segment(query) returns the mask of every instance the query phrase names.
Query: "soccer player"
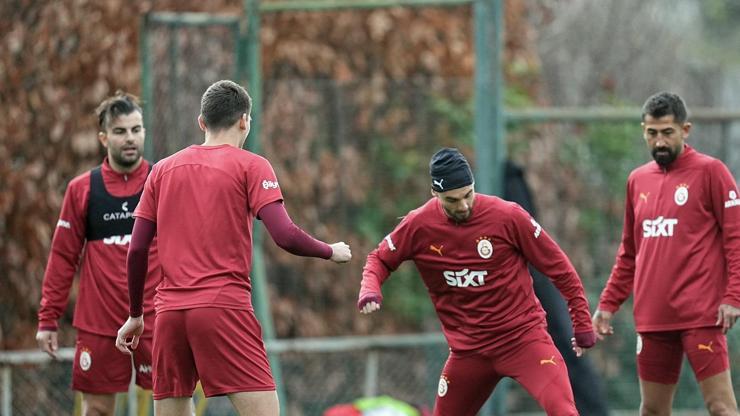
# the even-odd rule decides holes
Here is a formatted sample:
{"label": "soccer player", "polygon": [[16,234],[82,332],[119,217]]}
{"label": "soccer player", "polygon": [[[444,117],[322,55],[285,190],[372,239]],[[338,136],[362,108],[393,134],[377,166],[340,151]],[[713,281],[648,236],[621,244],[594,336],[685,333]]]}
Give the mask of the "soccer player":
{"label": "soccer player", "polygon": [[[102,102],[97,110],[99,131],[98,139],[107,150],[107,156],[101,165],[74,178],[67,187],[53,239],[43,282],[36,339],[40,348],[54,358],[58,349],[57,320],[64,313],[76,271],[80,274],[79,287],[73,325],[77,330],[76,348],[71,387],[82,393],[82,415],[113,415],[115,406],[115,392],[127,392],[132,372],[132,360],[115,349],[114,342],[118,327],[128,314],[128,303],[126,275],[126,257],[134,220],[132,215],[139,201],[151,165],[142,157],[145,134],[141,109],[135,97],[120,91]],[[142,345],[133,356],[137,384],[145,389],[151,389],[151,330],[142,334]],[[143,317],[151,327],[154,320],[153,300],[155,288],[161,278],[155,247],[152,251],[148,271],[150,276],[144,289]]]}
{"label": "soccer player", "polygon": [[136,211],[134,229],[128,260],[128,276],[130,292],[130,317],[119,330],[116,345],[123,352],[136,348],[144,326],[141,307],[149,243],[156,233],[164,276],[155,299],[156,315],[153,354],[155,412],[159,415],[188,415],[190,398],[199,379],[206,396],[227,395],[240,415],[274,416],[279,414],[278,400],[259,325],[252,307],[250,274],[252,250],[252,226],[255,217],[261,219],[273,239],[279,246],[296,255],[318,257],[341,263],[350,261],[350,248],[342,242],[329,245],[313,238],[293,224],[285,209],[280,188],[272,167],[267,159],[242,149],[250,128],[251,99],[245,89],[232,81],[217,81],[203,93],[198,124],[205,134],[203,145],[193,145],[157,163],[146,183],[141,202]]}
{"label": "soccer player", "polygon": [[735,180],[722,162],[697,151],[685,143],[691,130],[684,101],[676,94],[661,92],[648,98],[642,109],[643,136],[654,160],[635,169],[628,177],[622,241],[610,276],[593,317],[593,324],[600,338],[613,333],[611,318],[634,290],[634,315],[637,333],[637,363],[641,394],[641,415],[669,415],[683,359],[686,354],[697,379],[707,407],[711,415],[738,415],[730,376],[726,334],[740,315],[740,201]]}
{"label": "soccer player", "polygon": [[579,356],[595,343],[588,305],[580,279],[568,258],[537,222],[519,205],[492,196],[475,193],[473,176],[468,162],[456,148],[442,148],[432,158],[430,164],[432,198],[422,206],[408,213],[401,222],[368,256],[363,273],[358,305],[362,313],[371,313],[380,309],[382,302],[381,286],[405,259],[414,262],[429,292],[451,351],[440,378],[434,416],[472,416],[476,414],[503,376],[513,377],[535,398],[548,414],[562,416],[577,415],[566,366],[546,328],[545,315],[535,296],[528,268],[528,262],[550,277],[567,300],[574,326],[573,348]]}

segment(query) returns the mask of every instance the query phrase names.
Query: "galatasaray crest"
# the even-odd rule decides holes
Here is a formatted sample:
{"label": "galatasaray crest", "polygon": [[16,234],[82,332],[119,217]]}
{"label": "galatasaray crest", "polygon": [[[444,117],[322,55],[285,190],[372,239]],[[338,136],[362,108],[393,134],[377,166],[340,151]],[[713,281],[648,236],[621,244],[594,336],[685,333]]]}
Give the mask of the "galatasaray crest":
{"label": "galatasaray crest", "polygon": [[477,238],[477,251],[480,257],[484,259],[488,259],[492,256],[493,252],[493,247],[490,238],[485,236]]}
{"label": "galatasaray crest", "polygon": [[681,206],[685,205],[688,199],[689,195],[688,188],[690,187],[686,184],[679,184],[676,188],[674,195],[674,200],[677,205]]}

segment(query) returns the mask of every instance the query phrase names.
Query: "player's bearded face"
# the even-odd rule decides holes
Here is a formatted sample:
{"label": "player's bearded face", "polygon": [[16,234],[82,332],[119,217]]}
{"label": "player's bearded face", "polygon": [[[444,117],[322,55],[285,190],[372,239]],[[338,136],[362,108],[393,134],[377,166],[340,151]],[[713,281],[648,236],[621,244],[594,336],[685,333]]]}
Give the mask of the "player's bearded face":
{"label": "player's bearded face", "polygon": [[682,124],[676,123],[673,115],[664,116],[659,118],[654,118],[647,114],[643,123],[643,133],[649,149],[654,160],[661,166],[665,167],[671,164],[682,153],[684,146],[684,142],[687,137],[691,127],[691,124],[687,122]]}
{"label": "player's bearded face", "polygon": [[145,133],[142,116],[137,110],[129,114],[122,115],[110,121],[105,133],[107,140],[108,156],[117,164],[123,167],[129,167],[134,165],[142,158]]}
{"label": "player's bearded face", "polygon": [[473,206],[475,195],[472,184],[465,187],[435,194],[441,200],[443,208],[447,216],[458,222],[465,222],[472,216]]}

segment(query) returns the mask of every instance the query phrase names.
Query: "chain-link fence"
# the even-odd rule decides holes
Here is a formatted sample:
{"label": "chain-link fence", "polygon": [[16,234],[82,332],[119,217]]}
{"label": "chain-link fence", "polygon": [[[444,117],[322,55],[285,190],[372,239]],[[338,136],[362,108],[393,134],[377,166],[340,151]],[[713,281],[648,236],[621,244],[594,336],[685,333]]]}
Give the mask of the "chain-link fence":
{"label": "chain-link fence", "polygon": [[[267,348],[280,356],[287,400],[281,404],[284,414],[290,416],[321,416],[325,410],[335,404],[351,402],[360,397],[387,395],[418,405],[433,406],[438,379],[448,352],[441,334],[432,333],[419,335],[282,340],[269,343]],[[72,414],[75,399],[70,389],[71,363],[67,360],[57,361],[39,360],[38,352],[26,353],[29,358],[24,365],[21,352],[3,354],[0,358],[3,368],[3,416],[52,415]],[[619,326],[615,329],[619,335],[589,352],[588,356],[595,362],[606,383],[608,399],[613,409],[634,415],[639,401],[639,392],[634,364],[635,338],[626,326]],[[702,414],[704,407],[698,388],[688,367],[684,365],[673,409],[690,410]],[[507,414],[524,414],[541,412],[534,401],[514,382],[507,397]],[[198,416],[223,416],[235,414],[226,398],[214,398],[203,402],[202,391],[198,391],[195,398]],[[740,332],[730,332],[730,360],[736,381],[740,372]],[[139,411],[133,414],[144,416],[151,414],[151,401],[139,403]],[[632,363],[623,367],[617,366],[610,356],[629,356]],[[125,395],[119,398],[118,415],[129,415]],[[73,352],[69,350],[61,356],[70,360]]]}

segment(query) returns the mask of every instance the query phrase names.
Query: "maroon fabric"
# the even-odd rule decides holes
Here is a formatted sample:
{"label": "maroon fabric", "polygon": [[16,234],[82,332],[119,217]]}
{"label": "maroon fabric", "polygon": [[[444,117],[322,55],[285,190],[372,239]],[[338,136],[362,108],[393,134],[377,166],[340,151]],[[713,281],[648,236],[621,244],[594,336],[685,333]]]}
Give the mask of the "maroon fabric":
{"label": "maroon fabric", "polygon": [[731,173],[721,161],[701,153],[686,145],[682,154],[666,169],[653,161],[635,169],[628,177],[622,240],[612,272],[600,298],[599,310],[616,312],[630,295],[634,293],[634,320],[638,332],[666,331],[715,326],[719,304],[740,306],[740,191]]}
{"label": "maroon fabric", "polygon": [[298,256],[317,257],[328,259],[332,256],[332,250],[329,245],[314,238],[309,235],[293,223],[285,209],[284,204],[280,201],[275,201],[264,206],[259,212],[259,217],[264,224],[272,238],[278,246],[291,253]]}
{"label": "maroon fabric", "polygon": [[141,316],[143,312],[143,298],[146,279],[146,275],[148,268],[148,255],[149,249],[156,232],[156,223],[143,218],[136,218],[134,224],[132,234],[132,238],[129,248],[127,260],[127,268],[130,305],[130,316],[135,317]]}
{"label": "maroon fabric", "polygon": [[473,204],[473,214],[467,222],[459,223],[449,219],[438,198],[432,198],[423,206],[410,212],[367,258],[358,299],[358,308],[371,299],[382,300],[381,285],[406,259],[414,262],[426,286],[441,322],[443,330],[452,351],[481,351],[503,347],[532,328],[545,323],[545,314],[534,293],[528,262],[549,276],[567,301],[575,333],[593,332],[588,304],[579,276],[566,255],[541,226],[520,206],[493,196],[477,194]]}
{"label": "maroon fabric", "polygon": [[[68,299],[76,275],[80,275],[74,314],[74,327],[94,334],[115,337],[118,330],[129,314],[129,299],[126,280],[126,259],[131,233],[112,239],[86,241],[88,203],[90,196],[90,170],[71,180],[65,192],[64,199],[52,242],[42,288],[42,296],[38,313],[39,329],[57,331],[57,321],[67,308]],[[130,196],[141,192],[148,175],[150,165],[146,160],[133,172],[125,174],[114,171],[106,158],[101,167],[104,184],[107,192],[116,197]],[[148,276],[146,280],[144,302],[145,332],[142,337],[151,337],[154,321],[154,299],[156,288],[162,277],[156,241],[150,251]]]}

